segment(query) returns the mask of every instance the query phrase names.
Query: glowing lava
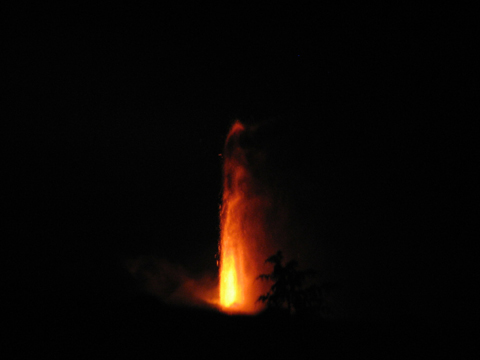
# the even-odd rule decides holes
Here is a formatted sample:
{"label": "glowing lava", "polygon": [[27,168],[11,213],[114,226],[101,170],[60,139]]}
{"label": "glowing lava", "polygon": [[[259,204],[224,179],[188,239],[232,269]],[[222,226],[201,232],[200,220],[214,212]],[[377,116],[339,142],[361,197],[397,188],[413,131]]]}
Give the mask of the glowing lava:
{"label": "glowing lava", "polygon": [[263,308],[256,302],[260,293],[261,282],[255,280],[259,272],[259,261],[263,266],[264,256],[259,250],[264,239],[263,219],[265,199],[259,193],[255,179],[252,175],[246,149],[241,146],[241,138],[245,131],[244,125],[237,121],[232,127],[227,137],[224,154],[224,184],[221,213],[220,268],[219,300],[222,310],[229,312],[254,313],[259,311]]}
{"label": "glowing lava", "polygon": [[227,250],[223,253],[224,259],[222,262],[221,280],[220,293],[221,304],[225,307],[230,307],[234,304],[239,304],[242,299],[242,287],[240,286],[238,278],[241,271],[241,269],[236,267],[235,257],[234,253],[226,254]]}

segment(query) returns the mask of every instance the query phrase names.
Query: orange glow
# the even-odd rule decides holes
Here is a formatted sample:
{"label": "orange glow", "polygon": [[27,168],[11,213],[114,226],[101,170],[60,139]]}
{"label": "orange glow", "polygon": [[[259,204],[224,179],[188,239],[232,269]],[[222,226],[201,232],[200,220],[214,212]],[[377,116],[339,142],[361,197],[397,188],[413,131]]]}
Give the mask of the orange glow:
{"label": "orange glow", "polygon": [[235,254],[224,254],[224,259],[222,262],[221,282],[220,293],[221,304],[227,308],[239,303],[242,295],[242,290],[238,280],[238,274],[240,273],[240,269],[237,269],[235,261]]}
{"label": "orange glow", "polygon": [[220,279],[219,288],[219,296],[220,308],[227,313],[255,313],[262,310],[262,305],[255,302],[260,294],[260,288],[261,282],[255,280],[260,272],[259,261],[263,266],[264,254],[259,254],[258,246],[264,238],[261,214],[264,201],[261,196],[254,195],[255,182],[249,170],[249,165],[246,158],[245,150],[240,146],[239,139],[245,129],[244,125],[238,121],[232,126],[226,141],[224,156],[224,184],[221,213],[221,235],[219,248],[220,254],[219,275]]}

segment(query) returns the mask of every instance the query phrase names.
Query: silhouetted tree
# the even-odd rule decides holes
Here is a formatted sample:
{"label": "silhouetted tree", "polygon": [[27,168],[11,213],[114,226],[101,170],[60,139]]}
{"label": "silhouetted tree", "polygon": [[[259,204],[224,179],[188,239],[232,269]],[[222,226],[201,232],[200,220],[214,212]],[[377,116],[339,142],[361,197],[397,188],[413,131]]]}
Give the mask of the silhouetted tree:
{"label": "silhouetted tree", "polygon": [[306,279],[315,275],[315,272],[311,269],[301,271],[297,270],[298,264],[294,259],[283,266],[283,253],[279,250],[276,254],[269,257],[264,263],[270,263],[274,265],[273,271],[269,274],[260,274],[257,279],[268,280],[275,282],[266,294],[260,296],[257,301],[261,301],[270,307],[280,309],[286,307],[289,314],[295,313],[316,312],[320,313],[323,303],[323,296],[321,287],[315,284],[304,289],[303,286]]}

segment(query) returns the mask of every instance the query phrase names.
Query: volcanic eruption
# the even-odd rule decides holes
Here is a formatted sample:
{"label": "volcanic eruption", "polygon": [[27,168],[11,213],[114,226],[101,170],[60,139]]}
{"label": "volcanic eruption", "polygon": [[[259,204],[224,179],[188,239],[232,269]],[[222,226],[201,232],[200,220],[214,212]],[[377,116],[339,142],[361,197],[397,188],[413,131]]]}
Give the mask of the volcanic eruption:
{"label": "volcanic eruption", "polygon": [[256,174],[255,170],[261,168],[265,162],[265,153],[252,146],[251,135],[256,132],[256,127],[248,127],[237,120],[231,128],[226,140],[224,152],[223,183],[223,193],[220,220],[221,229],[219,249],[220,256],[219,273],[219,299],[220,307],[223,311],[231,313],[255,313],[262,310],[262,306],[256,301],[263,290],[264,284],[256,280],[258,275],[263,271],[264,261],[272,250],[268,244],[271,234],[268,228],[267,216],[272,212],[272,197],[268,189]]}

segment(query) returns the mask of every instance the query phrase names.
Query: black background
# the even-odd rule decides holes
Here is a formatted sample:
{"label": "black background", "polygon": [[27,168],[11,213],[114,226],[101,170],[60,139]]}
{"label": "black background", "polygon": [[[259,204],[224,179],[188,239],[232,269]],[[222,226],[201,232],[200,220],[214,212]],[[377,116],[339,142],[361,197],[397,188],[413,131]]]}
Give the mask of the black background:
{"label": "black background", "polygon": [[451,9],[322,9],[226,9],[220,8],[150,9],[130,8],[92,9],[74,6],[62,9],[17,9],[11,13],[6,55],[9,65],[6,69],[8,97],[4,147],[7,184],[3,196],[7,209],[7,243],[5,279],[16,286],[7,296],[28,316],[81,316],[126,305],[141,289],[125,269],[124,260],[150,254],[181,265],[193,274],[214,270],[219,230],[218,212],[221,196],[221,173],[223,141],[235,118],[254,124],[267,119],[275,119],[260,145],[272,153],[271,174],[289,198],[293,215],[307,238],[299,241],[299,248],[308,248],[310,265],[318,255],[318,265],[329,279],[343,286],[342,317],[375,319],[446,319],[458,321],[479,317],[473,296],[479,279],[474,269],[472,196],[473,120],[468,108],[474,97],[472,47],[466,29],[457,27],[459,19]]}

